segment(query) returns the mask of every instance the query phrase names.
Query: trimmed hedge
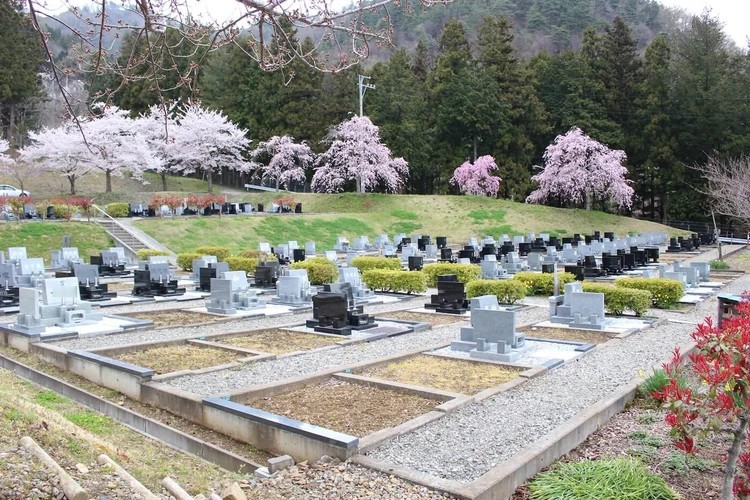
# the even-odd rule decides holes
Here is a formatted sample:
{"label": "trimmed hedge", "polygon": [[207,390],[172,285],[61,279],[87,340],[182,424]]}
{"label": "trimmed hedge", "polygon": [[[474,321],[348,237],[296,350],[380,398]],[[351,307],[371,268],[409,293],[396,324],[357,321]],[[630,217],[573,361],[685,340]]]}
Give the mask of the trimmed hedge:
{"label": "trimmed hedge", "polygon": [[654,306],[658,308],[670,308],[677,304],[684,294],[684,289],[683,285],[680,281],[664,278],[620,278],[615,281],[615,286],[619,287],[651,291]]}
{"label": "trimmed hedge", "polygon": [[130,212],[129,204],[125,203],[112,203],[106,206],[106,211],[109,216],[116,218],[123,218],[128,216]]}
{"label": "trimmed hedge", "polygon": [[137,255],[140,260],[147,260],[151,256],[169,256],[170,254],[168,251],[151,249],[143,249],[137,251]]}
{"label": "trimmed hedge", "polygon": [[[519,272],[515,274],[513,279],[523,282],[527,287],[527,293],[530,295],[544,295],[551,296],[554,292],[554,274],[550,273]],[[576,281],[575,276],[571,273],[558,273],[560,288],[561,293],[565,284]]]}
{"label": "trimmed hedge", "polygon": [[257,258],[253,258],[237,257],[233,256],[227,258],[226,261],[228,263],[230,271],[244,271],[248,274],[253,274],[258,263]]}
{"label": "trimmed hedge", "polygon": [[422,272],[426,274],[429,286],[434,287],[437,283],[437,277],[441,275],[451,274],[455,274],[459,282],[466,283],[478,279],[481,274],[481,269],[478,265],[470,264],[444,263],[435,263],[426,265],[422,268]]}
{"label": "trimmed hedge", "polygon": [[360,257],[355,257],[352,261],[351,266],[358,268],[362,272],[374,269],[401,270],[402,266],[401,262],[399,258],[375,257],[362,256]]}
{"label": "trimmed hedge", "polygon": [[399,271],[379,269],[373,269],[367,271],[362,274],[362,281],[366,284],[368,288],[379,291],[414,293],[420,293],[427,290],[427,277],[422,271]]}
{"label": "trimmed hedge", "polygon": [[202,254],[192,252],[190,253],[182,253],[178,254],[176,260],[178,267],[185,271],[192,271],[193,260],[201,259]]}
{"label": "trimmed hedge", "polygon": [[306,269],[308,274],[308,278],[311,284],[316,285],[321,285],[335,282],[338,278],[339,274],[337,266],[326,258],[320,257],[315,257],[304,261],[296,262],[291,265],[291,269]]}
{"label": "trimmed hedge", "polygon": [[516,280],[475,280],[466,284],[466,294],[467,298],[471,298],[486,295],[496,295],[500,304],[513,304],[522,299],[527,295],[527,287],[523,282]]}
{"label": "trimmed hedge", "polygon": [[237,255],[240,257],[253,259],[257,261],[260,257],[264,262],[274,261],[278,260],[277,256],[271,253],[266,253],[259,250],[244,250]]}
{"label": "trimmed hedge", "polygon": [[194,252],[202,255],[203,256],[216,256],[218,261],[226,261],[226,259],[232,255],[231,249],[226,247],[212,246],[202,246],[195,249]]}
{"label": "trimmed hedge", "polygon": [[604,293],[604,304],[608,314],[621,315],[627,310],[631,310],[636,316],[642,316],[648,308],[652,306],[652,295],[648,290],[644,290],[606,285],[605,284],[587,283],[583,282],[582,286],[583,292]]}

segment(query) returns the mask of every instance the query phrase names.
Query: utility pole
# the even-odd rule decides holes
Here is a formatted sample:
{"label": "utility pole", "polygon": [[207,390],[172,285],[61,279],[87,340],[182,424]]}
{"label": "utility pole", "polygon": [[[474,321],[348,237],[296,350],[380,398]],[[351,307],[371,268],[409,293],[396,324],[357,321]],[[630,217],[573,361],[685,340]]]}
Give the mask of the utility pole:
{"label": "utility pole", "polygon": [[371,77],[361,75],[357,75],[359,76],[358,86],[359,92],[359,116],[362,117],[363,115],[363,101],[365,93],[367,89],[375,89],[375,85],[365,83],[365,80],[371,79]]}
{"label": "utility pole", "polygon": [[[367,89],[375,89],[375,86],[371,84],[365,83],[365,80],[369,80],[371,78],[363,75],[358,75],[359,108],[359,116],[363,118],[363,101],[365,93]],[[356,188],[358,193],[363,193],[364,191],[361,180],[359,176],[357,176],[356,181]]]}

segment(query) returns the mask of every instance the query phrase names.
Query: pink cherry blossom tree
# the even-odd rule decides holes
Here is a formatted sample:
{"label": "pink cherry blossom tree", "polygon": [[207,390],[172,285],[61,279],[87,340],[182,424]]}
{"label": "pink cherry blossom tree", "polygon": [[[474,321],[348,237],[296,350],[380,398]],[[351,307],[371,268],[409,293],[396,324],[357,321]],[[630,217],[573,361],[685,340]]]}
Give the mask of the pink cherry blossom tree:
{"label": "pink cherry blossom tree", "polygon": [[92,167],[104,173],[106,181],[106,192],[112,192],[112,177],[123,177],[125,171],[130,171],[135,179],[142,180],[143,171],[154,169],[159,163],[147,141],[147,134],[141,129],[138,122],[128,116],[128,111],[113,107],[107,107],[98,111],[98,115],[90,117],[81,123],[86,149],[91,153],[89,159]]}
{"label": "pink cherry blossom tree", "polygon": [[408,163],[402,158],[392,158],[390,149],[380,142],[378,127],[373,124],[368,117],[355,116],[334,127],[323,142],[331,144],[328,150],[321,155],[318,167],[312,179],[312,191],[325,193],[342,192],[344,183],[350,180],[355,180],[357,184],[357,192],[363,192],[376,188],[380,185],[388,192],[396,192],[403,186],[404,180],[409,174]]}
{"label": "pink cherry blossom tree", "polygon": [[196,103],[189,103],[176,116],[177,127],[173,129],[172,136],[173,140],[167,144],[166,152],[174,161],[173,171],[186,175],[198,171],[204,172],[208,181],[208,192],[213,193],[213,174],[220,174],[223,167],[242,172],[248,172],[251,165],[243,156],[251,141],[246,137],[247,130],[240,128],[220,112],[205,109]]}
{"label": "pink cherry blossom tree", "polygon": [[167,176],[172,170],[176,160],[171,156],[170,147],[175,141],[172,135],[173,130],[178,126],[175,117],[175,109],[177,105],[176,103],[165,108],[159,105],[151,106],[148,112],[139,116],[137,119],[140,130],[144,133],[151,152],[155,156],[156,162],[153,170],[160,175],[162,183],[162,190],[167,192]]}
{"label": "pink cherry blossom tree", "polygon": [[304,183],[305,179],[305,171],[314,164],[315,157],[309,146],[304,141],[300,144],[294,143],[294,138],[288,135],[271,137],[268,141],[260,142],[251,155],[253,161],[254,177],[273,180],[277,191],[293,182]]}
{"label": "pink cherry blossom tree", "polygon": [[634,191],[625,177],[627,170],[623,165],[627,155],[621,150],[613,150],[584,134],[582,130],[573,126],[566,134],[557,136],[554,142],[546,148],[544,155],[545,166],[542,172],[531,179],[539,183],[539,188],[531,193],[526,199],[527,203],[540,203],[551,197],[559,196],[576,203],[584,202],[586,210],[590,210],[592,196],[610,198],[620,207],[630,207]]}
{"label": "pink cherry blossom tree", "polygon": [[19,161],[38,166],[43,171],[57,172],[66,178],[69,183],[71,196],[76,194],[75,181],[88,173],[92,167],[92,153],[86,146],[78,128],[70,122],[65,122],[60,127],[43,129],[37,132],[30,131],[28,144],[20,152]]}
{"label": "pink cherry blossom tree", "polygon": [[462,193],[466,193],[474,195],[483,195],[496,197],[502,180],[499,176],[492,176],[490,172],[498,168],[493,157],[489,155],[478,157],[473,164],[468,160],[455,170],[452,178],[450,179],[450,183],[458,186]]}

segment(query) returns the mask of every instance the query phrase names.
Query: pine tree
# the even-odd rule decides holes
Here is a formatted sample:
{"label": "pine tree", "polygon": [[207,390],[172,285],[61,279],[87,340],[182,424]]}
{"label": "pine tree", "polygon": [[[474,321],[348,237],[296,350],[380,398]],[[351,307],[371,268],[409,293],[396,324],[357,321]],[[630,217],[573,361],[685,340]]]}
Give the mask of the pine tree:
{"label": "pine tree", "polygon": [[0,4],[0,122],[3,132],[0,139],[5,138],[12,147],[18,145],[19,140],[32,119],[33,102],[41,96],[41,83],[39,75],[43,61],[39,35],[34,29],[29,18],[23,13],[23,3],[15,0],[2,0]]}

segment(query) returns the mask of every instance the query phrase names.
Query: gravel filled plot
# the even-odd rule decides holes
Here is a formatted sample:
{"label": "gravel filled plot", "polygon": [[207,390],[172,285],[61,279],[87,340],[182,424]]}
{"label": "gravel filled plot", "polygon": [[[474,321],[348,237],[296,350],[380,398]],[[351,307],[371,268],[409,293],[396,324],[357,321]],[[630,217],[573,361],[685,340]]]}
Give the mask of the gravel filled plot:
{"label": "gravel filled plot", "polygon": [[230,337],[214,339],[208,339],[218,343],[274,354],[281,354],[296,351],[309,350],[333,344],[341,340],[346,340],[346,337],[337,338],[333,337],[278,329],[263,331],[244,336]]}
{"label": "gravel filled plot", "polygon": [[468,395],[473,395],[485,389],[500,385],[518,376],[524,369],[509,367],[496,364],[449,359],[437,356],[420,355],[366,370],[360,374],[366,376]]}
{"label": "gravel filled plot", "polygon": [[433,327],[465,321],[468,319],[467,318],[454,315],[425,313],[408,311],[395,311],[384,316],[390,319],[397,319],[401,320],[427,323]]}
{"label": "gravel filled plot", "polygon": [[433,410],[441,402],[416,395],[330,379],[325,383],[249,402],[248,406],[358,437],[362,437],[379,430],[398,425]]}
{"label": "gravel filled plot", "polygon": [[223,349],[216,349],[208,347],[201,347],[185,345],[154,348],[115,355],[110,357],[125,362],[152,369],[157,374],[163,374],[183,370],[196,370],[226,364],[248,356],[247,354],[234,353]]}
{"label": "gravel filled plot", "polygon": [[640,370],[645,370],[667,358],[675,347],[688,341],[693,327],[689,325],[669,323],[656,328],[649,328],[614,345],[609,344],[584,356],[577,361],[558,368],[509,391],[477,404],[462,408],[446,417],[398,438],[372,452],[372,456],[436,476],[462,482],[469,482],[537,440],[584,409],[605,397],[634,378]]}

